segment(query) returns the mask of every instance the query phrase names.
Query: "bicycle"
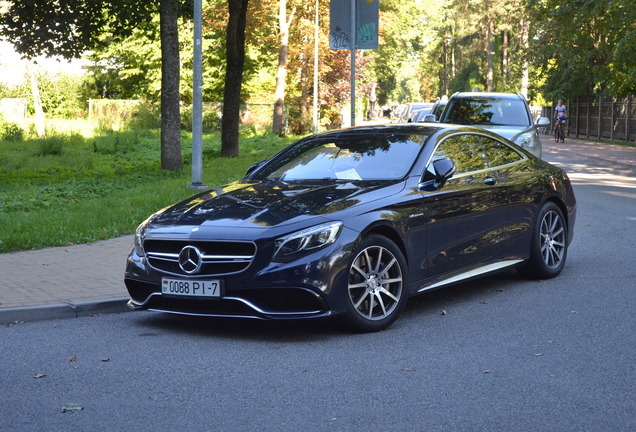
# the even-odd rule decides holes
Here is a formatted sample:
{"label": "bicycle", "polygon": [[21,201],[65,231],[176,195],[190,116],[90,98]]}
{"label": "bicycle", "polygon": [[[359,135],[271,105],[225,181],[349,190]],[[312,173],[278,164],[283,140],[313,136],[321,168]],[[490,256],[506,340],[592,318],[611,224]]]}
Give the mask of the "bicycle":
{"label": "bicycle", "polygon": [[562,141],[560,142],[564,142],[564,125],[565,117],[559,117],[557,120],[557,124],[556,124],[554,132],[555,140],[557,142]]}

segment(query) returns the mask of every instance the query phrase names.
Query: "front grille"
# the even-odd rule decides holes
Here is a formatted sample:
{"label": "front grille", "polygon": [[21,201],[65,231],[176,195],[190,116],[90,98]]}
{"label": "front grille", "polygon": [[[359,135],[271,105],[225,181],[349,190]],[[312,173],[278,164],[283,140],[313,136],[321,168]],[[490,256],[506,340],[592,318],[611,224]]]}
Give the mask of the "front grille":
{"label": "front grille", "polygon": [[[243,271],[251,264],[256,252],[256,247],[254,243],[248,242],[204,241],[188,241],[154,240],[151,239],[144,241],[143,247],[150,266],[159,270],[178,275],[200,276],[229,274]],[[188,274],[182,270],[179,264],[179,255],[184,246],[194,246],[201,252],[201,268],[195,273]]]}

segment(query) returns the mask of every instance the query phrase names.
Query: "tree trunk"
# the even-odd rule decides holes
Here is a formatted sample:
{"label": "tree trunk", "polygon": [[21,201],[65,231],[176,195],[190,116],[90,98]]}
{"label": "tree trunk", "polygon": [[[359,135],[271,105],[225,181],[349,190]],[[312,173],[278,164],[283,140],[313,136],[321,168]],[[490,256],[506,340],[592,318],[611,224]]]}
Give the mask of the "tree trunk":
{"label": "tree trunk", "polygon": [[160,23],[162,66],[161,103],[161,168],[167,170],[179,170],[183,168],[180,137],[180,94],[179,90],[180,78],[180,66],[178,32],[177,24],[178,18],[178,0],[160,0]]}
{"label": "tree trunk", "polygon": [[522,50],[525,54],[522,59],[522,68],[521,89],[521,93],[526,99],[528,95],[529,71],[529,64],[528,60],[529,50],[529,21],[523,19],[520,24],[521,26]]}
{"label": "tree trunk", "polygon": [[487,91],[491,93],[493,88],[494,66],[494,39],[493,35],[494,31],[494,24],[492,19],[489,19],[487,26],[487,84]]}
{"label": "tree trunk", "polygon": [[443,91],[444,95],[448,95],[449,80],[448,65],[449,37],[445,37],[443,41],[443,70],[442,75]]}
{"label": "tree trunk", "polygon": [[280,44],[278,66],[276,80],[273,125],[273,133],[282,136],[284,133],[283,127],[284,113],[284,101],[286,84],[287,68],[289,29],[294,13],[293,11],[288,22],[286,16],[286,0],[279,0],[279,15],[280,37]]}
{"label": "tree trunk", "polygon": [[39,89],[36,77],[30,62],[27,67],[31,85],[34,104],[34,108],[36,121],[36,130],[39,138],[45,137],[46,133],[45,124],[45,119],[40,97]]}
{"label": "tree trunk", "polygon": [[292,132],[296,134],[303,135],[306,133],[308,126],[311,122],[310,105],[311,101],[309,75],[308,70],[304,69],[299,71],[300,89],[301,90],[300,97],[300,108],[301,122],[298,129]]}
{"label": "tree trunk", "polygon": [[503,31],[502,54],[502,71],[503,91],[507,91],[508,66],[508,29]]}
{"label": "tree trunk", "polygon": [[226,33],[226,70],[221,131],[221,154],[225,157],[238,156],[239,152],[238,140],[239,134],[240,97],[242,84],[245,55],[245,31],[248,0],[228,0],[229,16]]}

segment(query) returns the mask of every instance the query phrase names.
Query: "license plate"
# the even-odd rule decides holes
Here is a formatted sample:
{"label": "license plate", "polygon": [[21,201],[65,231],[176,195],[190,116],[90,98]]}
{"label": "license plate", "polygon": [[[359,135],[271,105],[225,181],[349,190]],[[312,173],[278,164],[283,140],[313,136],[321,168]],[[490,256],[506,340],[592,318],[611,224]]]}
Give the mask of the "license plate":
{"label": "license plate", "polygon": [[210,297],[217,298],[221,297],[221,280],[188,280],[172,279],[162,278],[162,294],[176,295],[181,296]]}

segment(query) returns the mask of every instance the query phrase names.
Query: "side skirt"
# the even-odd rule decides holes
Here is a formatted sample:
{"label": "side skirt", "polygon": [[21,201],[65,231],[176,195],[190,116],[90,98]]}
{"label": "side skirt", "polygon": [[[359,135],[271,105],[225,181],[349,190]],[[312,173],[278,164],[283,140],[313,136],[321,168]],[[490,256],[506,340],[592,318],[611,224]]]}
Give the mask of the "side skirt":
{"label": "side skirt", "polygon": [[524,260],[519,259],[508,260],[495,263],[480,267],[448,278],[423,287],[418,290],[418,293],[429,290],[441,287],[442,286],[451,284],[486,274],[495,271],[518,264]]}

